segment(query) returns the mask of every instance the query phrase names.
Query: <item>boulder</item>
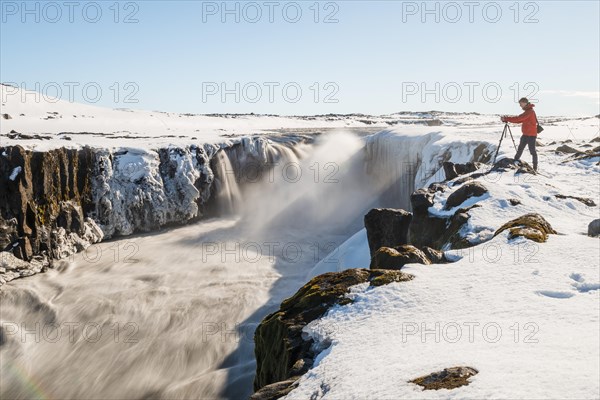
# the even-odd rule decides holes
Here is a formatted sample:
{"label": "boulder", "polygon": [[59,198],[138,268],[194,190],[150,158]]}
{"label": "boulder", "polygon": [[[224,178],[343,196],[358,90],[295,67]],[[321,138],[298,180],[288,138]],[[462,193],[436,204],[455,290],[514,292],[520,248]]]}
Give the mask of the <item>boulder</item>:
{"label": "boulder", "polygon": [[516,173],[525,173],[536,174],[535,170],[526,162],[521,160],[516,160],[512,158],[503,158],[495,163],[493,167],[487,172],[505,172],[508,170],[516,170]]}
{"label": "boulder", "polygon": [[454,389],[463,386],[470,385],[468,379],[474,375],[479,374],[477,370],[471,367],[461,366],[456,367],[452,367],[420,377],[410,381],[424,388],[424,390]]}
{"label": "boulder", "polygon": [[410,245],[402,245],[394,248],[382,247],[376,251],[371,260],[370,268],[373,269],[399,270],[407,264],[416,263],[428,265],[432,263],[425,253],[414,246]]}
{"label": "boulder", "polygon": [[313,340],[303,338],[302,331],[307,324],[323,315],[335,304],[347,304],[352,301],[345,296],[351,286],[368,282],[373,286],[377,286],[394,282],[410,281],[414,276],[398,271],[386,270],[350,269],[345,271],[322,274],[310,280],[292,296],[282,302],[279,310],[265,317],[256,329],[254,337],[256,362],[257,367],[254,383],[255,399],[265,400],[276,399],[289,392],[298,378],[312,366],[314,358],[320,350],[315,348]]}
{"label": "boulder", "polygon": [[565,153],[569,154],[580,153],[580,151],[570,146],[566,145],[561,145],[554,150],[557,152]]}
{"label": "boulder", "polygon": [[444,252],[437,250],[427,246],[424,246],[421,250],[431,262],[433,264],[439,264],[448,263],[449,261],[445,256]]}
{"label": "boulder", "polygon": [[435,190],[427,189],[419,189],[412,193],[410,198],[411,204],[412,209],[414,214],[426,214],[429,207],[434,206],[434,196]]}
{"label": "boulder", "polygon": [[554,196],[559,199],[573,199],[578,201],[590,207],[594,207],[597,205],[596,204],[592,199],[588,198],[574,196],[558,194]]}
{"label": "boulder", "polygon": [[448,197],[444,208],[447,210],[451,209],[460,205],[468,199],[472,197],[479,197],[489,192],[488,191],[487,188],[482,184],[478,182],[474,181],[472,182],[468,182],[463,185]]}
{"label": "boulder", "polygon": [[447,180],[451,180],[461,175],[463,175],[477,171],[482,164],[474,162],[470,162],[463,164],[453,163],[448,161],[443,163],[443,167],[445,174]]}
{"label": "boulder", "polygon": [[364,222],[367,233],[368,242],[371,256],[381,247],[392,247],[408,243],[407,242],[409,225],[412,219],[412,213],[403,210],[389,209],[385,208],[383,209],[377,208],[369,211],[364,218]]}
{"label": "boulder", "polygon": [[422,249],[426,246],[435,249],[440,249],[445,246],[456,249],[460,248],[471,247],[470,243],[460,236],[460,232],[462,227],[467,221],[469,217],[467,209],[459,209],[450,217],[442,217],[431,215],[428,210],[434,203],[435,188],[431,187],[428,189],[422,189],[418,190],[411,195],[411,200],[413,212],[413,217],[409,227],[408,243]]}
{"label": "boulder", "polygon": [[509,230],[509,240],[520,236],[541,243],[546,241],[549,234],[558,234],[545,219],[541,215],[534,213],[529,213],[508,222],[503,225],[495,232],[494,237],[506,230]]}
{"label": "boulder", "polygon": [[428,187],[428,191],[431,193],[440,192],[444,192],[448,189],[448,185],[444,183],[433,183]]}
{"label": "boulder", "polygon": [[296,376],[289,379],[282,381],[276,382],[272,384],[267,385],[263,387],[250,396],[250,400],[274,400],[283,397],[295,389],[298,385],[299,376]]}
{"label": "boulder", "polygon": [[600,219],[596,219],[589,223],[588,228],[588,236],[595,237],[599,237],[600,235]]}

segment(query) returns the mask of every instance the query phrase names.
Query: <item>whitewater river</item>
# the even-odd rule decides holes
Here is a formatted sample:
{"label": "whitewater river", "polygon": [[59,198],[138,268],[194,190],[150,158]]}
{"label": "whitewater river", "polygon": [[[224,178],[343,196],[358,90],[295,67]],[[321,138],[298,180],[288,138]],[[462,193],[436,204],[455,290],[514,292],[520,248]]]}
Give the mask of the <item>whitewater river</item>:
{"label": "whitewater river", "polygon": [[46,273],[11,282],[2,288],[0,314],[3,330],[0,342],[2,398],[78,398],[112,399],[137,398],[245,398],[251,394],[255,367],[253,337],[256,324],[303,284],[310,269],[337,246],[362,227],[362,217],[376,198],[376,190],[370,187],[364,171],[364,142],[355,135],[335,135],[309,149],[298,163],[305,175],[299,180],[276,178],[248,187],[237,200],[239,213],[234,217],[205,220],[183,227],[101,243],[60,263],[59,267]]}

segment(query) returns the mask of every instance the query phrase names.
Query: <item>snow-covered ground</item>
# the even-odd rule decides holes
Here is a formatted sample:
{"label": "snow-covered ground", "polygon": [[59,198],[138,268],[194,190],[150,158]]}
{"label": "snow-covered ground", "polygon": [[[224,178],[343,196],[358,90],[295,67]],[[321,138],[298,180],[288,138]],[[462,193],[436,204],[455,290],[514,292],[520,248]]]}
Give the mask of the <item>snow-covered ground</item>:
{"label": "snow-covered ground", "polygon": [[[334,307],[322,318],[308,325],[304,331],[325,349],[317,356],[318,363],[301,379],[299,387],[291,392],[285,399],[372,399],[525,398],[529,399],[566,398],[600,398],[600,352],[600,240],[586,235],[588,223],[600,216],[598,207],[589,207],[576,200],[555,198],[556,194],[588,197],[600,204],[599,157],[586,160],[565,162],[567,155],[554,153],[558,144],[540,148],[540,167],[544,175],[504,173],[487,175],[477,180],[488,188],[490,194],[466,201],[482,206],[470,211],[469,229],[473,240],[488,240],[469,249],[448,251],[448,256],[459,261],[450,264],[426,265],[409,264],[403,270],[416,276],[415,280],[378,287],[356,286],[349,295],[355,300],[352,304]],[[348,268],[368,267],[369,252],[365,230],[359,232],[315,267],[309,275]],[[543,215],[560,234],[550,236],[546,243],[535,243],[523,238],[509,240],[506,231],[493,238],[494,231],[507,221],[531,212]],[[409,381],[453,366],[469,366],[479,371],[469,385],[451,390],[425,390]],[[549,125],[539,138],[547,144],[552,140],[572,140],[571,146],[581,148],[599,133],[597,118],[593,128],[581,123],[568,129]],[[430,211],[438,214],[451,191],[436,194],[436,204]],[[400,130],[386,133],[401,142],[406,140],[406,133]],[[512,157],[512,145],[504,141],[502,149]],[[523,204],[512,207],[507,199],[518,199]],[[530,160],[527,151],[523,159]]]}

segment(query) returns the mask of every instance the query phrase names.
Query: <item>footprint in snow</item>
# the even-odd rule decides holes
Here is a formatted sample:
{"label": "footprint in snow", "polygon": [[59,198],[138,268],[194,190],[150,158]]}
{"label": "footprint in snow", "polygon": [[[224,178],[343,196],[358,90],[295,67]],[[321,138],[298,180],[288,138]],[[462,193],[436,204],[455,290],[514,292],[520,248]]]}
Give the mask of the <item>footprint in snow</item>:
{"label": "footprint in snow", "polygon": [[591,291],[600,289],[600,283],[592,283],[586,282],[585,277],[581,274],[577,273],[573,273],[569,276],[574,282],[570,284],[578,291],[582,293],[586,293]]}
{"label": "footprint in snow", "polygon": [[536,291],[536,294],[544,296],[553,298],[562,299],[569,298],[574,296],[574,293],[569,292],[555,291],[545,290],[541,290],[543,291]]}

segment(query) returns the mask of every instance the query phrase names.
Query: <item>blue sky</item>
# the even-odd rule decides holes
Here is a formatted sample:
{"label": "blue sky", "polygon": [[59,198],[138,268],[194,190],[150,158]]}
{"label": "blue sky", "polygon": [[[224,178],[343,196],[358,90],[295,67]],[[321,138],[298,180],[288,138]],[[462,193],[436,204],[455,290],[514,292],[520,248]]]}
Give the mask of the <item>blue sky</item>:
{"label": "blue sky", "polygon": [[594,115],[599,113],[600,15],[599,1],[475,2],[420,2],[390,1],[206,2],[198,1],[76,2],[29,2],[1,0],[0,81],[15,83],[50,96],[58,94],[64,99],[106,106],[197,113],[235,113],[314,114],[359,112],[377,114],[408,110],[476,111],[486,113],[516,113],[515,101],[523,95],[535,98],[540,115]]}

